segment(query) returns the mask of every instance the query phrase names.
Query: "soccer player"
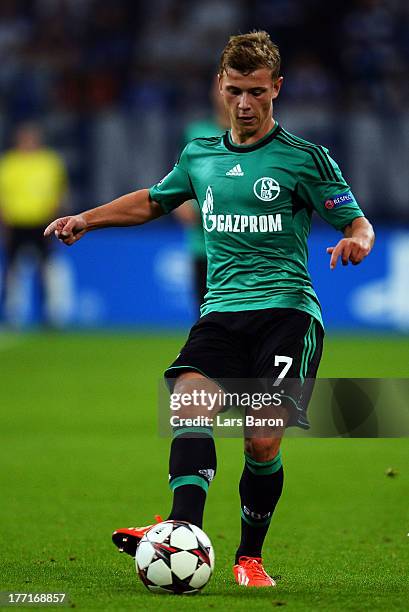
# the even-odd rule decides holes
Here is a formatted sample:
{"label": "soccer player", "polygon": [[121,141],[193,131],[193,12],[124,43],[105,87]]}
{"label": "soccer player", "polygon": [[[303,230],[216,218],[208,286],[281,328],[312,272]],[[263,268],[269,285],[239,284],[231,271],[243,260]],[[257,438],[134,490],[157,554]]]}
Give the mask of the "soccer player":
{"label": "soccer player", "polygon": [[[155,186],[122,196],[112,202],[78,215],[58,219],[49,225],[44,234],[54,233],[64,244],[73,245],[89,231],[105,227],[143,224],[171,211],[186,200],[195,199],[200,203],[208,258],[208,292],[201,313],[178,357],[164,374],[169,380],[173,379],[175,393],[191,393],[208,387],[209,380],[255,378],[288,378],[298,380],[302,398],[303,382],[316,376],[321,355],[324,335],[320,306],[307,271],[307,241],[313,210],[344,235],[335,246],[328,247],[330,269],[335,268],[340,257],[343,264],[359,264],[371,251],[375,236],[336,164],[325,149],[290,134],[273,119],[273,105],[282,85],[279,50],[265,31],[231,37],[220,58],[219,84],[232,128],[222,136],[195,139],[185,147],[172,171]],[[241,538],[233,569],[237,583],[246,587],[268,587],[276,585],[262,565],[262,546],[283,486],[283,470],[279,437],[252,437],[245,438],[245,461],[239,489],[241,501]],[[168,519],[189,521],[201,527],[207,491],[216,470],[216,454],[211,428],[197,431],[176,428],[170,451],[170,485],[174,502]],[[149,527],[118,530],[113,534],[114,544],[134,556],[137,543]],[[300,404],[289,404],[287,425],[309,426],[306,412],[309,393],[305,393]]]}

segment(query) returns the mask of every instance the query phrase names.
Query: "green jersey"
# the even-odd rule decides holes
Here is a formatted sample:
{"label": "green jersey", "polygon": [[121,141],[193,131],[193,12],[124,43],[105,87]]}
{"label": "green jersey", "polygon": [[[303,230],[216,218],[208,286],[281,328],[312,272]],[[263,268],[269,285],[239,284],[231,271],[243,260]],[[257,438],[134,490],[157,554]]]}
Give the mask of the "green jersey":
{"label": "green jersey", "polygon": [[217,137],[196,139],[188,143],[171,172],[150,190],[150,196],[167,213],[189,199],[196,199],[200,205],[208,263],[207,293],[201,309],[202,316],[214,311],[238,311],[271,308],[294,308],[309,313],[322,324],[321,309],[307,269],[307,239],[314,210],[337,230],[343,230],[354,218],[364,216],[337,165],[330,157],[326,149],[291,135],[276,123],[272,130],[260,140],[250,145],[237,145],[233,143],[229,132]]}

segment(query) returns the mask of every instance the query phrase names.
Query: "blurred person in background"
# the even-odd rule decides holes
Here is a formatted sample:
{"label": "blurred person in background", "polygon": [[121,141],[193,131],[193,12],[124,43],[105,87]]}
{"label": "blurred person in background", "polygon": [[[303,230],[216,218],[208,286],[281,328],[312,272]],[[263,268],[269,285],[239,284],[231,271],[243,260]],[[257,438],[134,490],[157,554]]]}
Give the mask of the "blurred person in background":
{"label": "blurred person in background", "polygon": [[[191,257],[193,272],[194,294],[198,308],[204,301],[204,297],[207,291],[207,262],[202,223],[197,201],[193,200],[187,202],[175,210],[174,214],[186,228],[187,247]],[[196,138],[217,136],[223,134],[230,126],[230,122],[220,95],[217,77],[215,78],[211,87],[212,116],[191,122],[185,127],[183,147],[190,141]]]}
{"label": "blurred person in background", "polygon": [[47,265],[50,252],[50,242],[44,240],[42,234],[43,226],[60,211],[67,192],[67,176],[64,163],[57,153],[43,144],[43,134],[40,126],[34,123],[23,123],[15,131],[15,145],[3,154],[0,160],[0,217],[2,228],[5,261],[4,262],[1,289],[1,314],[6,321],[16,321],[13,310],[15,281],[20,257],[24,255],[35,258],[39,271],[40,291],[41,321],[47,319],[46,299],[47,295],[46,278]]}

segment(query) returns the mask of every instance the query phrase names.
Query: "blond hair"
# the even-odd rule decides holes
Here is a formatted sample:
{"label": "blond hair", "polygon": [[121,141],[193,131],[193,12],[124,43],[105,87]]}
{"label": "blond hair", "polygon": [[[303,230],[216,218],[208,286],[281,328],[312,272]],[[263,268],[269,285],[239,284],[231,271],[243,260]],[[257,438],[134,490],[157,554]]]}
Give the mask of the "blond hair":
{"label": "blond hair", "polygon": [[260,68],[267,68],[271,70],[273,80],[278,78],[280,71],[281,58],[278,46],[272,42],[269,34],[265,31],[253,31],[249,33],[231,36],[221,55],[219,67],[219,74],[222,75],[229,68],[236,70],[246,75]]}

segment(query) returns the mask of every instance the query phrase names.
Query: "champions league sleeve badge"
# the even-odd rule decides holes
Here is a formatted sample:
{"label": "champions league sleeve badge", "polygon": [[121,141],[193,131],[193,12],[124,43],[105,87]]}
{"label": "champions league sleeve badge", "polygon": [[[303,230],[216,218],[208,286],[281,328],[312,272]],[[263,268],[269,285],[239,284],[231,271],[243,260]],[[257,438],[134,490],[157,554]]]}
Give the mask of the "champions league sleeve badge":
{"label": "champions league sleeve badge", "polygon": [[330,198],[325,201],[324,205],[327,210],[331,210],[339,207],[345,205],[354,203],[355,199],[351,191],[349,191],[342,194],[338,194]]}

